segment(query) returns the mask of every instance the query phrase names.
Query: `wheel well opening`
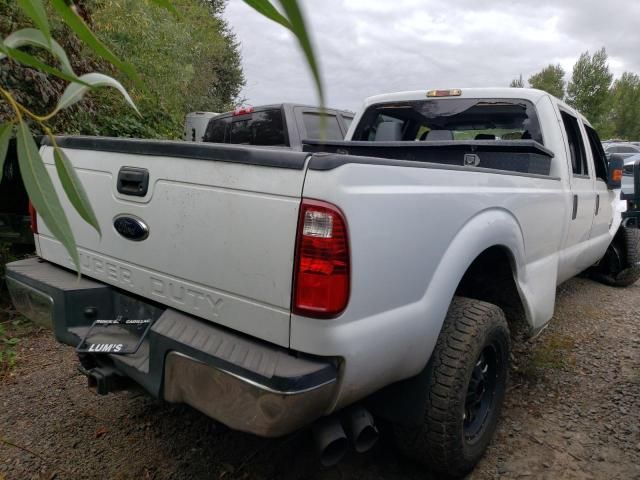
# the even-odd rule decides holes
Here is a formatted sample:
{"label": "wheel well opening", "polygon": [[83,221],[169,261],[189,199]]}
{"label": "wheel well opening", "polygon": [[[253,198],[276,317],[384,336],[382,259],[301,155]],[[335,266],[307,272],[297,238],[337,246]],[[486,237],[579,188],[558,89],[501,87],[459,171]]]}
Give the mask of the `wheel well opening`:
{"label": "wheel well opening", "polygon": [[504,312],[512,335],[516,338],[523,338],[530,335],[531,330],[526,318],[524,306],[516,285],[514,274],[515,266],[513,258],[509,251],[504,247],[498,246],[493,246],[482,252],[469,267],[465,273],[456,290],[455,295],[485,301],[499,306]]}

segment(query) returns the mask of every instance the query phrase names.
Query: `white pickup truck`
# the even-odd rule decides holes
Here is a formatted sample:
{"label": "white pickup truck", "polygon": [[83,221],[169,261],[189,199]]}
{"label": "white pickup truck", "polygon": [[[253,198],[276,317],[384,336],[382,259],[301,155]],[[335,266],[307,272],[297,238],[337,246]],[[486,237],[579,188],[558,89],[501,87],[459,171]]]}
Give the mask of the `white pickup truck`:
{"label": "white pickup truck", "polygon": [[[597,133],[580,114],[545,92],[526,89],[456,89],[389,94],[368,99],[347,133],[348,142],[307,142],[304,152],[233,145],[79,137],[59,138],[85,186],[102,227],[102,238],[64,203],[80,252],[82,277],[79,281],[66,251],[37,217],[33,221],[38,257],[7,265],[7,276],[16,307],[27,316],[52,326],[58,340],[78,348],[81,369],[101,394],[133,381],[157,398],[190,405],[230,427],[263,436],[280,436],[311,424],[325,464],[337,462],[351,440],[357,451],[369,449],[378,434],[372,418],[388,419],[399,448],[437,472],[456,477],[470,471],[486,449],[496,425],[505,391],[512,335],[538,333],[552,317],[557,285],[587,269],[610,284],[627,285],[639,278],[637,230],[623,226],[634,220],[619,192],[622,163],[614,158],[608,167]],[[51,176],[56,178],[52,148],[45,144],[41,152]]]}

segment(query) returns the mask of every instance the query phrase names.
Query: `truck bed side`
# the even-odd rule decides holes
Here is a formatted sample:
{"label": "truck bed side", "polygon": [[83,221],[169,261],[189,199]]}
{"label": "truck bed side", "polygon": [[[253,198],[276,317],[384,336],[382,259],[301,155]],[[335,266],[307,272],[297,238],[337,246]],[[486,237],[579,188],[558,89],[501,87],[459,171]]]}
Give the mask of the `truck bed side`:
{"label": "truck bed side", "polygon": [[325,322],[292,315],[291,348],[319,355],[347,354],[338,406],[347,404],[397,380],[415,375],[423,368],[435,344],[450,301],[464,273],[478,255],[491,246],[503,248],[512,258],[517,281],[525,300],[526,313],[532,326],[540,328],[552,315],[556,288],[555,281],[564,233],[562,228],[548,229],[545,225],[562,225],[570,207],[569,195],[558,178],[504,172],[475,171],[471,168],[446,166],[403,161],[384,163],[377,159],[336,155],[312,158],[304,187],[304,198],[319,198],[340,206],[347,219],[351,245],[352,289],[349,305],[341,317]]}

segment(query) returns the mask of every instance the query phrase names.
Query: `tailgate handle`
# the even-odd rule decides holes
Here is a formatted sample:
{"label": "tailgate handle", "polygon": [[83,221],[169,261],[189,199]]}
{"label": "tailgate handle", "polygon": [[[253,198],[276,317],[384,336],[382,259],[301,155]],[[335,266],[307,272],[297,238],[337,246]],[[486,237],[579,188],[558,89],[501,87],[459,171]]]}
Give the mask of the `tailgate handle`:
{"label": "tailgate handle", "polygon": [[133,196],[143,197],[147,194],[149,179],[149,172],[145,169],[134,167],[122,167],[119,171],[117,181],[117,191],[122,194]]}

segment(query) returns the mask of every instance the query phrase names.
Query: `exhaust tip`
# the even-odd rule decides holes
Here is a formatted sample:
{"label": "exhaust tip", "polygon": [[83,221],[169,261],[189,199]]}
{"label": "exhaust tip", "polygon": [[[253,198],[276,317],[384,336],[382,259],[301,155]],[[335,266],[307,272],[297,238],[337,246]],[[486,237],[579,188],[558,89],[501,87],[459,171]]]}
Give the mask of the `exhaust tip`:
{"label": "exhaust tip", "polygon": [[348,441],[345,433],[341,425],[335,417],[330,417],[319,420],[312,428],[312,432],[321,465],[328,467],[335,465],[343,458],[347,451],[348,447]]}
{"label": "exhaust tip", "polygon": [[377,429],[372,425],[364,427],[359,435],[354,439],[354,448],[356,452],[361,453],[367,452],[369,450],[374,446],[378,439],[379,434]]}
{"label": "exhaust tip", "polygon": [[364,453],[371,449],[378,440],[379,434],[374,422],[372,415],[365,409],[361,407],[357,407],[349,412],[348,429],[355,451],[359,453]]}
{"label": "exhaust tip", "polygon": [[326,446],[320,455],[320,462],[323,466],[328,467],[333,466],[339,463],[345,455],[348,448],[348,442],[346,436],[335,440]]}

